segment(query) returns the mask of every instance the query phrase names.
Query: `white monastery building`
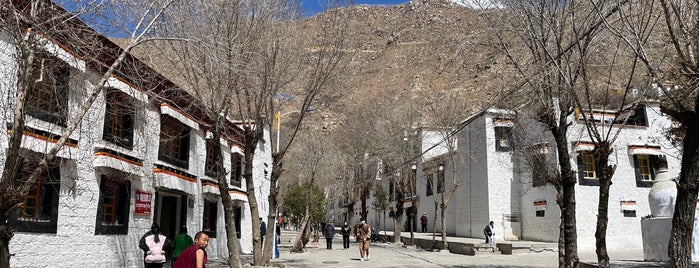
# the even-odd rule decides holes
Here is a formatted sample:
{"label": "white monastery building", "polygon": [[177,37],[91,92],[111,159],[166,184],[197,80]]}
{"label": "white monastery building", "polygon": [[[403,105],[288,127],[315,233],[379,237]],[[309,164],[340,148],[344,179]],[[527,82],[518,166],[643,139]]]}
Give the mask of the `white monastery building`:
{"label": "white monastery building", "polygon": [[[442,132],[423,129],[422,138],[423,151],[434,146],[434,152],[424,154],[417,176],[417,193],[420,199],[418,216],[425,212],[429,219],[428,230],[432,231],[434,212],[433,199],[441,200],[441,192],[456,181],[459,185],[449,203],[446,215],[447,234],[468,237],[483,237],[483,230],[488,221],[494,221],[496,241],[511,240],[522,240],[558,242],[560,210],[556,202],[556,190],[542,181],[543,172],[557,168],[555,145],[545,129],[524,115],[502,110],[491,109],[472,116],[463,122],[462,129],[454,136],[453,146],[447,147]],[[671,177],[679,176],[680,150],[670,142],[666,135],[672,124],[668,116],[661,113],[658,103],[647,103],[625,110],[613,125],[608,123],[615,118],[614,112],[592,111],[601,128],[613,127],[612,131],[619,131],[610,160],[616,167],[610,191],[607,243],[609,249],[642,248],[641,217],[649,215],[648,193],[655,177],[658,161],[667,161]],[[570,161],[579,176],[576,190],[578,246],[582,251],[595,249],[595,232],[599,190],[594,159],[590,153],[593,147],[580,115],[571,115],[568,136],[571,158],[560,161]],[[443,165],[443,174],[437,169],[438,165]],[[437,232],[441,231],[441,224],[437,222]]]}
{"label": "white monastery building", "polygon": [[[232,130],[217,141],[207,138],[206,119],[187,93],[133,57],[127,60],[138,67],[139,76],[124,69],[109,79],[108,88],[99,97],[46,173],[42,174],[34,189],[28,194],[10,223],[17,231],[10,244],[11,267],[143,267],[143,253],[138,246],[139,240],[154,222],[159,224],[163,234],[172,240],[179,232],[179,227],[185,225],[192,236],[199,230],[207,231],[211,238],[207,252],[210,259],[227,257],[226,235],[219,189],[214,179],[213,159],[209,152],[216,147],[222,150],[230,188],[229,194],[237,203],[236,224],[242,252],[252,252],[252,227],[245,184],[242,174],[243,166],[242,130],[229,121]],[[21,176],[31,171],[37,157],[47,152],[65,130],[67,120],[71,119],[96,86],[102,71],[93,69],[98,63],[88,61],[76,52],[68,49],[70,40],[44,39],[42,50],[37,56],[42,67],[33,92],[29,92],[25,130],[21,148],[24,166]],[[253,170],[261,215],[267,215],[266,197],[269,192],[269,181],[266,175],[272,161],[270,142],[261,142],[256,151]],[[15,45],[7,35],[0,35],[0,59],[2,63],[0,91],[5,96],[12,96],[16,86],[17,59]],[[4,123],[12,122],[12,110],[15,104],[11,98],[2,98],[0,105],[4,111],[0,116]],[[122,49],[98,33],[92,33],[106,49],[104,53],[118,54]],[[0,135],[0,148],[8,148],[8,135]],[[0,163],[4,163],[6,152],[2,150]],[[268,129],[263,139],[269,140]]]}

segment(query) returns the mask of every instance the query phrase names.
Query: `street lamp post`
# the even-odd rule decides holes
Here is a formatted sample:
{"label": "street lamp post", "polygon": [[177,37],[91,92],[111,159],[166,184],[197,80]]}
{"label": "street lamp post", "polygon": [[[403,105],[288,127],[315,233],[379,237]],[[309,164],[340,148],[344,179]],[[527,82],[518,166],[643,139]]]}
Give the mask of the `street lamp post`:
{"label": "street lamp post", "polygon": [[[435,197],[435,203],[434,201],[435,207],[435,218],[433,228],[433,244],[432,249],[433,251],[437,251],[438,247],[436,245],[436,230],[437,216],[436,218],[437,212],[437,206],[436,195]],[[438,168],[438,175],[437,180],[443,180],[444,174],[444,162],[440,162]],[[444,230],[441,231],[444,232]]]}
{"label": "street lamp post", "polygon": [[[411,190],[411,197],[410,197],[412,205],[411,206],[408,210],[409,210],[408,216],[408,220],[410,231],[410,242],[411,246],[414,246],[414,227],[415,221],[414,223],[415,206],[414,202],[415,197],[413,192],[412,194],[412,188]],[[410,167],[413,176],[412,179],[414,183],[416,181],[417,163],[413,162]]]}

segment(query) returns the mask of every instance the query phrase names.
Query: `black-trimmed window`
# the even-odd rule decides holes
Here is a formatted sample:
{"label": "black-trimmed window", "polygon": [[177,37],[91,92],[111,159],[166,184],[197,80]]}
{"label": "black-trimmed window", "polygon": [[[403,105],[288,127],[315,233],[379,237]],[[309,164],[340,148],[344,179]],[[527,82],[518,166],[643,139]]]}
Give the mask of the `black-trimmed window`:
{"label": "black-trimmed window", "polygon": [[496,151],[501,152],[507,152],[512,151],[513,148],[512,143],[512,134],[511,136],[512,128],[510,127],[494,127],[495,133],[496,147]]}
{"label": "black-trimmed window", "polygon": [[190,128],[185,125],[174,118],[166,115],[162,115],[161,118],[160,143],[159,154],[158,159],[188,170],[190,133]]}
{"label": "black-trimmed window", "polygon": [[599,181],[597,177],[597,172],[594,155],[588,151],[583,151],[585,152],[580,152],[577,158],[578,170],[578,179],[580,185],[599,186]]}
{"label": "black-trimmed window", "polygon": [[66,121],[68,101],[70,74],[70,67],[62,60],[43,52],[37,52],[36,55],[34,71],[32,77],[31,88],[27,93],[26,112],[30,115],[41,120],[53,123],[62,126],[66,127]]}
{"label": "black-trimmed window", "polygon": [[241,206],[240,205],[236,205],[238,206],[235,206],[235,217],[236,235],[239,240],[241,237],[241,231],[242,213],[243,211]]}
{"label": "black-trimmed window", "polygon": [[231,156],[231,170],[230,174],[231,178],[230,181],[231,185],[238,187],[241,187],[242,183],[243,163],[243,159],[242,155],[236,153],[232,153]]}
{"label": "black-trimmed window", "polygon": [[548,171],[546,165],[546,155],[541,153],[533,154],[532,161],[532,186],[535,187],[546,186],[547,174]]}
{"label": "black-trimmed window", "polygon": [[210,139],[206,139],[206,152],[205,173],[206,175],[212,178],[216,178],[217,177],[217,173],[216,162],[214,156],[214,150],[218,148],[220,152],[220,144]]}
{"label": "black-trimmed window", "polygon": [[433,194],[433,174],[430,174],[426,175],[426,196],[432,196]]}
{"label": "black-trimmed window", "polygon": [[116,89],[108,89],[106,95],[106,101],[103,137],[104,140],[129,149],[133,149],[134,117],[135,113],[134,104],[131,97],[124,93]]}
{"label": "black-trimmed window", "polygon": [[536,210],[535,215],[537,217],[545,217],[545,210]]}
{"label": "black-trimmed window", "polygon": [[209,237],[214,238],[216,237],[216,231],[217,215],[218,205],[217,201],[205,199],[204,201],[203,224],[203,231],[207,233]]}
{"label": "black-trimmed window", "polygon": [[102,175],[100,182],[100,192],[95,231],[95,235],[114,234],[128,234],[128,228],[130,205],[130,181],[123,179]]}
{"label": "black-trimmed window", "polygon": [[[22,204],[10,220],[8,220],[8,224],[20,232],[45,233],[56,233],[57,229],[58,208],[60,189],[60,166],[56,163],[51,163],[49,167],[43,174],[39,175],[33,186],[25,196]],[[22,160],[22,167],[18,174],[18,180],[24,180],[37,168],[38,160],[27,158]]]}
{"label": "black-trimmed window", "polygon": [[652,187],[654,181],[655,181],[657,169],[658,168],[659,156],[654,155],[635,154],[633,157],[635,173],[637,187]]}

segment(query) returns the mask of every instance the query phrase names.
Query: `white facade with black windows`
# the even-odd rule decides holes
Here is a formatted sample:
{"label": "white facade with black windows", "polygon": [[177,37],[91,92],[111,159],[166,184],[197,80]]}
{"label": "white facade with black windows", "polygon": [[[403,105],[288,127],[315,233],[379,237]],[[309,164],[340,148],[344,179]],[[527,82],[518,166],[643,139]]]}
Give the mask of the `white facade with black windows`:
{"label": "white facade with black windows", "polygon": [[[211,169],[211,149],[221,149],[231,189],[229,193],[238,204],[236,223],[242,251],[252,252],[252,227],[245,185],[242,178],[242,141],[232,134],[218,141],[207,139],[207,133],[198,114],[192,110],[186,98],[175,100],[160,97],[153,88],[139,88],[133,80],[140,78],[114,76],[108,80],[108,87],[93,106],[45,173],[30,192],[10,222],[16,231],[10,245],[12,267],[142,267],[143,253],[138,247],[138,241],[154,221],[160,223],[162,233],[173,239],[182,225],[186,225],[191,235],[200,230],[208,231],[212,236],[207,251],[210,259],[227,257],[226,236],[219,190],[213,178],[216,174]],[[39,156],[47,152],[60,136],[68,121],[96,86],[100,73],[89,68],[86,61],[56,41],[46,39],[38,62],[43,65],[27,101],[28,112],[22,144],[23,173],[31,171]],[[12,96],[16,79],[17,62],[14,58],[15,48],[8,36],[0,36],[0,76],[3,82],[0,86],[3,95]],[[266,170],[271,166],[271,149],[268,141],[258,145],[253,167],[257,196],[267,196],[270,188]],[[0,101],[3,110],[10,111],[16,103],[5,98]],[[267,214],[266,198],[258,198],[261,216]],[[0,146],[8,149],[8,135],[0,135]],[[140,64],[142,72],[153,72],[153,76],[163,79],[144,64]],[[10,113],[0,113],[3,122],[11,122]],[[264,140],[268,140],[270,131],[266,130]],[[6,156],[3,150],[0,161]]]}
{"label": "white facade with black windows", "polygon": [[[442,149],[440,153],[424,155],[418,172],[417,191],[421,199],[419,213],[426,212],[430,220],[428,228],[431,232],[435,210],[433,199],[441,199],[439,186],[452,183],[451,155],[456,158],[458,187],[447,208],[447,234],[468,237],[482,237],[483,227],[491,220],[495,222],[496,240],[527,240],[557,242],[559,233],[560,211],[555,201],[556,191],[552,186],[543,183],[545,165],[552,165],[555,169],[557,163],[555,147],[549,134],[535,122],[508,111],[491,109],[475,115],[464,121],[466,125],[455,135],[458,145],[454,151],[448,152]],[[635,108],[625,110],[618,118],[626,119],[625,124],[614,124],[612,131],[620,130],[610,160],[616,167],[610,192],[607,244],[610,249],[633,248],[642,248],[640,220],[643,216],[651,214],[648,204],[648,193],[655,177],[655,168],[659,161],[667,161],[671,176],[679,176],[680,151],[666,136],[672,125],[670,118],[660,112],[659,105],[655,103],[645,103]],[[578,184],[576,188],[578,247],[583,250],[594,250],[598,199],[599,191],[597,177],[598,172],[591,154],[592,145],[582,120],[574,120],[578,114],[571,116],[572,124],[568,133],[571,162],[578,175]],[[594,111],[594,119],[604,122],[615,116],[612,112]],[[432,134],[423,134],[423,150],[441,142],[440,139],[428,138]],[[435,168],[441,164],[445,166],[443,175]],[[612,124],[599,124],[603,128],[608,128]],[[438,221],[436,231],[442,231]]]}

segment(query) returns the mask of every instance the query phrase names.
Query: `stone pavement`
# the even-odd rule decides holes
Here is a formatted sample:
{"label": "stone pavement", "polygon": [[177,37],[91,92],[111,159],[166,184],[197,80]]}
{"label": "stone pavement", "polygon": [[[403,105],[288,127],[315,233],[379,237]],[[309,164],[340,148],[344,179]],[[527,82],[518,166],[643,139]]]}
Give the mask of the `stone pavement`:
{"label": "stone pavement", "polygon": [[[333,250],[325,250],[325,240],[321,239],[320,243],[308,243],[306,252],[300,253],[290,253],[290,242],[296,233],[291,231],[284,230],[280,250],[282,258],[272,260],[272,265],[279,267],[352,267],[408,267],[492,267],[496,268],[515,267],[557,267],[557,252],[553,250],[542,250],[538,252],[516,253],[512,255],[492,254],[479,254],[471,256],[450,253],[446,251],[435,252],[408,247],[402,247],[394,243],[371,243],[371,261],[361,262],[356,243],[352,239],[349,250],[342,250],[342,237],[337,235],[333,241]],[[641,267],[670,267],[665,263],[659,263],[643,262],[643,254],[641,249],[610,251],[610,257],[612,261],[612,267],[632,268]],[[596,267],[596,256],[594,251],[579,251],[582,267]],[[210,260],[208,267],[213,268],[227,267],[222,260]],[[450,237],[449,241],[455,241],[472,239],[480,242],[480,239],[470,238]],[[245,256],[245,262],[249,266],[251,262],[251,256]],[[427,236],[431,239],[431,234],[418,234],[414,237]],[[527,243],[527,241],[516,241],[521,242]]]}

